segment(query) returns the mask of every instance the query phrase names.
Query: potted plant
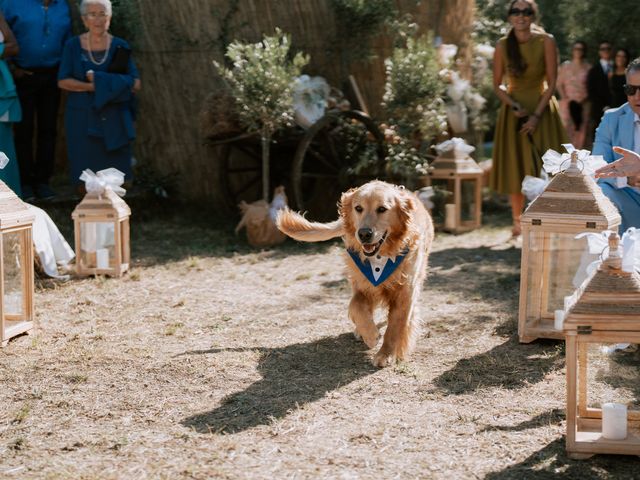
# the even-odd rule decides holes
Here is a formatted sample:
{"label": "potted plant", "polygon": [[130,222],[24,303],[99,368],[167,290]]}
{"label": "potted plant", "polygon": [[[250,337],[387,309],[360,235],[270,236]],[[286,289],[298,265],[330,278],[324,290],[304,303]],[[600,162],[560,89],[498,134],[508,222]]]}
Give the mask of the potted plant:
{"label": "potted plant", "polygon": [[265,36],[261,42],[253,43],[232,42],[227,49],[226,55],[231,63],[231,67],[227,68],[215,62],[216,67],[229,86],[235,101],[240,122],[248,131],[259,133],[261,140],[262,159],[263,199],[268,202],[269,198],[269,160],[270,145],[273,135],[281,128],[293,124],[294,115],[293,104],[293,88],[295,79],[301,74],[301,70],[309,61],[309,57],[299,52],[290,59],[289,52],[291,45],[290,36],[277,29],[272,37]]}

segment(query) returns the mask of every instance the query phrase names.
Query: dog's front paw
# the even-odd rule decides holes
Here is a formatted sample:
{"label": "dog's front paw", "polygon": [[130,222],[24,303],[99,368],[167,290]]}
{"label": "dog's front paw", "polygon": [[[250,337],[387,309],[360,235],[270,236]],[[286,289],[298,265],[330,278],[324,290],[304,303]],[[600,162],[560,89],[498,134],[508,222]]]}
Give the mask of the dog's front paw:
{"label": "dog's front paw", "polygon": [[373,365],[377,367],[381,368],[392,365],[396,362],[396,356],[392,354],[386,352],[381,349],[374,357],[372,361]]}
{"label": "dog's front paw", "polygon": [[380,336],[379,332],[375,329],[364,334],[360,334],[359,332],[355,331],[356,337],[362,339],[369,349],[373,349],[377,344],[379,340]]}

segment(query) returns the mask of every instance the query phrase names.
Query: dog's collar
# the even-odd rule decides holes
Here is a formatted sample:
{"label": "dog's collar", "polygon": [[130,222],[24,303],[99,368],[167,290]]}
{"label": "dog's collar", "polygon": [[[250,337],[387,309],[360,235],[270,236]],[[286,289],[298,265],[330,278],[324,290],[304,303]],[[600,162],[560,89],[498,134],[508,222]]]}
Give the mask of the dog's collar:
{"label": "dog's collar", "polygon": [[377,254],[362,261],[358,253],[347,248],[347,251],[353,261],[360,271],[373,286],[378,286],[388,279],[394,272],[402,262],[409,250],[405,249],[401,254],[393,258],[382,256]]}

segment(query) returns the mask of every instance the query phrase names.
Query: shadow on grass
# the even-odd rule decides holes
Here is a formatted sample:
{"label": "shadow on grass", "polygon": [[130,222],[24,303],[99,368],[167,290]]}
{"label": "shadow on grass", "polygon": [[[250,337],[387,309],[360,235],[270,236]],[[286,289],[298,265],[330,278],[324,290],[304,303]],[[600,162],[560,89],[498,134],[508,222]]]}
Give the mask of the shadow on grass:
{"label": "shadow on grass", "polygon": [[482,429],[481,432],[492,431],[523,431],[551,425],[559,425],[565,417],[565,413],[563,409],[553,409],[524,422],[522,422],[516,425],[510,426],[498,425],[500,426],[489,425]]}
{"label": "shadow on grass", "polygon": [[200,433],[236,433],[260,425],[269,425],[272,420],[285,417],[291,410],[324,397],[326,393],[377,371],[370,363],[364,349],[364,345],[355,339],[353,334],[346,333],[336,337],[327,337],[314,342],[294,344],[279,348],[265,348],[215,349],[186,352],[182,355],[209,354],[230,351],[259,351],[261,355],[258,365],[258,369],[263,378],[243,391],[235,393],[225,398],[220,406],[210,411],[191,416],[183,420],[181,424]]}
{"label": "shadow on grass", "polygon": [[559,343],[548,341],[540,341],[535,343],[523,345],[518,343],[518,338],[514,337],[488,351],[472,357],[459,360],[454,367],[442,374],[433,381],[436,386],[450,394],[463,394],[470,393],[483,388],[497,387],[510,390],[519,388],[542,381],[549,372],[564,368],[564,357]]}
{"label": "shadow on grass", "polygon": [[520,249],[510,248],[503,250],[494,250],[489,246],[472,248],[454,248],[437,251],[432,253],[429,258],[430,270],[427,282],[428,289],[449,292],[453,291],[486,299],[508,302],[517,301],[520,276]]}
{"label": "shadow on grass", "polygon": [[636,456],[598,455],[590,459],[584,460],[572,460],[567,457],[564,438],[559,438],[528,457],[524,461],[508,467],[502,471],[490,473],[485,476],[485,480],[529,480],[560,479],[579,480],[613,478],[617,480],[628,479],[637,479],[640,462]]}

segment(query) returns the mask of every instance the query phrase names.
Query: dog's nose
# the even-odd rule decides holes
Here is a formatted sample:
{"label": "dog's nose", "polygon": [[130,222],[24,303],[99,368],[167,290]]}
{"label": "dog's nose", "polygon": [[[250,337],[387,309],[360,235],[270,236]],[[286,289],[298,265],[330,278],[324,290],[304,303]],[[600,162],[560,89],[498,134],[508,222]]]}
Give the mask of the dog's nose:
{"label": "dog's nose", "polygon": [[360,228],[358,231],[358,236],[362,243],[370,243],[373,237],[373,230],[370,228]]}

